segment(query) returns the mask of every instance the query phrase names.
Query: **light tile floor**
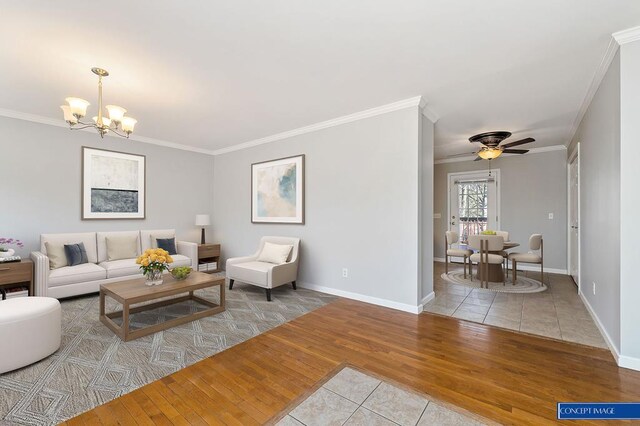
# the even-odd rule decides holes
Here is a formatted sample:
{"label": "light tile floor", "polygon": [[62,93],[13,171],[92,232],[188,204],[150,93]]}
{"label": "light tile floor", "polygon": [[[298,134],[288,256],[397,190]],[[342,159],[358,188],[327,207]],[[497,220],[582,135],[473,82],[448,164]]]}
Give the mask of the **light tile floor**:
{"label": "light tile floor", "polygon": [[[424,307],[425,311],[500,327],[592,346],[607,348],[607,345],[577,293],[577,288],[570,277],[566,275],[545,273],[545,280],[548,290],[542,293],[522,294],[496,293],[485,290],[475,289],[450,283],[441,278],[445,268],[444,263],[434,262],[434,286],[435,298]],[[518,272],[534,279],[539,279],[539,272]],[[462,269],[462,265],[450,264],[450,270]]]}
{"label": "light tile floor", "polygon": [[482,425],[483,423],[452,410],[419,394],[407,391],[351,368],[345,367],[319,389],[303,401],[278,422],[277,426],[351,425],[373,426],[378,425],[421,425]]}

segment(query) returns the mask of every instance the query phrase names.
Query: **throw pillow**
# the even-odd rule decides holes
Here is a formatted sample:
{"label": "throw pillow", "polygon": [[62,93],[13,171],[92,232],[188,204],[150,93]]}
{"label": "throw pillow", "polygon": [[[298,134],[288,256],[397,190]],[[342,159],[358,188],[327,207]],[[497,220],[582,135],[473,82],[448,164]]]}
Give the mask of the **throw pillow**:
{"label": "throw pillow", "polygon": [[88,260],[86,250],[84,244],[82,242],[75,244],[65,244],[64,249],[66,256],[67,262],[69,266],[74,266],[86,263],[88,263]]}
{"label": "throw pillow", "polygon": [[138,255],[138,240],[137,236],[108,236],[106,239],[107,257],[109,261],[123,259],[135,259]]}
{"label": "throw pillow", "polygon": [[156,239],[158,248],[166,250],[171,255],[175,255],[177,254],[175,238],[158,238]]}
{"label": "throw pillow", "polygon": [[266,242],[265,243],[258,257],[257,261],[270,263],[281,264],[286,262],[293,247],[292,245],[283,245]]}
{"label": "throw pillow", "polygon": [[64,247],[62,244],[53,244],[45,241],[45,246],[49,262],[50,269],[57,269],[63,267],[68,266],[67,260]]}
{"label": "throw pillow", "polygon": [[150,242],[151,248],[158,248],[157,243],[157,239],[164,239],[175,238],[175,233],[173,232],[159,232],[158,234],[154,234],[150,235]]}

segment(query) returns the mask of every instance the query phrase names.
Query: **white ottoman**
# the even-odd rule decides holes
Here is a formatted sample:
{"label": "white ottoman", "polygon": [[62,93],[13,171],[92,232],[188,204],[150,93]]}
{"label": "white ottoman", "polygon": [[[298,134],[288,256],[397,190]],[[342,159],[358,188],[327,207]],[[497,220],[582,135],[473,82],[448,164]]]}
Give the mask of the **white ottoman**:
{"label": "white ottoman", "polygon": [[0,301],[0,374],[23,367],[38,361],[52,354],[61,346],[61,308],[58,299],[43,297],[20,297],[16,298]]}

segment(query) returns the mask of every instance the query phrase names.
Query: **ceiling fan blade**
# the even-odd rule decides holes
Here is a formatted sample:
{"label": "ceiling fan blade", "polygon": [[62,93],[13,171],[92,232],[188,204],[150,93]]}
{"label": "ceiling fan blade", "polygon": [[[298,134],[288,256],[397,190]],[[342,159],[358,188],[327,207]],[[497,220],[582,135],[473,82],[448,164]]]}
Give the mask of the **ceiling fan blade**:
{"label": "ceiling fan blade", "polygon": [[473,160],[475,161],[479,161],[483,159],[479,156],[478,156]]}
{"label": "ceiling fan blade", "polygon": [[508,148],[521,145],[524,144],[530,143],[535,141],[535,139],[531,138],[526,138],[521,140],[520,140],[501,145],[502,148]]}
{"label": "ceiling fan blade", "polygon": [[528,152],[529,152],[529,150],[517,149],[505,149],[504,148],[503,153],[520,154],[524,154]]}

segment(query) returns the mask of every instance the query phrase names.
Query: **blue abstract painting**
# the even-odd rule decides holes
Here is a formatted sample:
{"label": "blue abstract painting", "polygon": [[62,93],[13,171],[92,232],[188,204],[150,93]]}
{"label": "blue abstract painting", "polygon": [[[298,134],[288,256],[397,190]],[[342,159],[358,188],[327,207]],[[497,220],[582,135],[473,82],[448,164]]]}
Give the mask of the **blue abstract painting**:
{"label": "blue abstract painting", "polygon": [[253,164],[253,212],[252,217],[254,222],[302,223],[303,209],[302,203],[303,199],[302,174],[303,170],[303,156],[299,156],[270,162]]}

